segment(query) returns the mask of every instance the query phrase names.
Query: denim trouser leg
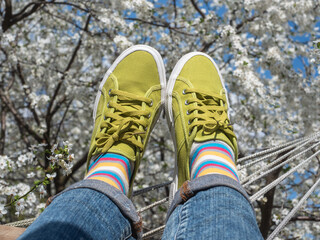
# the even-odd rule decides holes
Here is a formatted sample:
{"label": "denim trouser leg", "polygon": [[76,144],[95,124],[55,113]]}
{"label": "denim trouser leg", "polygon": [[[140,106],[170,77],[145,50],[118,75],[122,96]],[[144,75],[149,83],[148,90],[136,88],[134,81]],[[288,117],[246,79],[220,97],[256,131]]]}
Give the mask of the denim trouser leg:
{"label": "denim trouser leg", "polygon": [[[167,224],[162,239],[187,239],[222,240],[229,239],[250,240],[263,239],[258,227],[253,209],[243,191],[239,191],[241,186],[236,183],[233,187],[220,185],[214,186],[198,191],[195,186],[189,185],[188,190],[193,195],[176,205],[168,219]],[[203,180],[215,180],[212,176]],[[184,198],[181,188],[179,196]]]}
{"label": "denim trouser leg", "polygon": [[[141,221],[134,208],[131,201],[118,190],[101,181],[95,180],[85,180],[71,186],[56,196],[52,202],[31,226],[18,239],[67,239],[133,239],[141,237]],[[260,233],[255,219],[255,215],[249,202],[248,197],[240,184],[227,177],[208,175],[184,184],[176,195],[168,214],[167,226],[164,233],[163,239],[238,239],[263,239]]]}
{"label": "denim trouser leg", "polygon": [[[43,239],[56,240],[81,239],[86,240],[111,239],[136,239],[140,234],[134,231],[135,225],[134,218],[136,213],[134,209],[130,209],[133,205],[131,207],[131,201],[118,190],[110,186],[106,186],[107,192],[103,191],[104,189],[96,185],[92,187],[92,183],[108,185],[101,181],[95,182],[97,180],[85,180],[72,186],[61,194],[55,197],[53,201],[35,221],[18,239],[23,240]],[[118,206],[108,196],[108,191],[113,193],[113,196],[118,197]],[[124,202],[119,205],[119,200],[121,203],[121,197]],[[130,210],[133,216],[130,216]],[[82,187],[87,184],[86,188]]]}

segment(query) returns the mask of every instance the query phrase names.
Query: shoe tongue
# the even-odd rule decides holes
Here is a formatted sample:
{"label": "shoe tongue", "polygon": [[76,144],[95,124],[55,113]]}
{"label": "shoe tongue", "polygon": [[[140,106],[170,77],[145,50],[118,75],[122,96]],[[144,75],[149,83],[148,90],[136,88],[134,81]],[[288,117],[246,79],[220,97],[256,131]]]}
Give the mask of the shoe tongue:
{"label": "shoe tongue", "polygon": [[117,142],[119,143],[115,143],[107,152],[114,153],[122,155],[132,161],[134,161],[136,160],[135,151],[135,147],[126,143]]}

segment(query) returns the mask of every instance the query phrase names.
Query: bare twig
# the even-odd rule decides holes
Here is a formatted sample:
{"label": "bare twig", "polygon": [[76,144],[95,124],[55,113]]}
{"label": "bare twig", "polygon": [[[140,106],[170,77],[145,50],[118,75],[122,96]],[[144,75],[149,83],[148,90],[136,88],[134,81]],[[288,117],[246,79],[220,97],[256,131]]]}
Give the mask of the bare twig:
{"label": "bare twig", "polygon": [[201,15],[204,20],[206,16],[205,15],[200,9],[197,4],[196,4],[194,0],[190,0],[193,6],[197,12]]}
{"label": "bare twig", "polygon": [[128,20],[140,22],[142,23],[151,25],[159,27],[167,28],[172,31],[189,36],[196,36],[193,34],[181,31],[178,27],[171,27],[169,23],[167,22],[163,23],[155,22],[152,21],[152,22],[142,19],[138,18],[127,17],[129,18],[125,18],[125,20]]}
{"label": "bare twig", "polygon": [[1,123],[0,140],[0,155],[3,155],[4,153],[5,144],[6,132],[6,120],[7,110],[4,104],[1,104]]}
{"label": "bare twig", "polygon": [[36,140],[40,143],[44,142],[43,141],[43,138],[42,138],[29,126],[21,115],[16,109],[14,105],[10,99],[4,91],[0,88],[0,97],[3,102],[9,110],[13,115],[17,123],[22,127]]}
{"label": "bare twig", "polygon": [[[36,12],[42,5],[44,2],[45,1],[40,1],[35,3],[33,2],[26,5],[22,10],[15,14],[12,13],[12,7],[11,0],[5,0],[6,7],[4,20],[2,23],[2,28],[3,32],[4,32],[10,28],[10,27],[29,16]],[[29,11],[28,9],[31,7],[31,8]]]}
{"label": "bare twig", "polygon": [[59,124],[54,138],[54,142],[57,142],[58,135],[60,131],[62,125],[69,110],[69,108],[73,100],[70,100],[68,104],[67,105],[66,109],[61,120]]}
{"label": "bare twig", "polygon": [[[40,125],[40,122],[39,117],[34,108],[32,106],[31,108],[31,103],[28,95],[27,90],[26,88],[22,88],[24,89],[25,96],[26,96],[28,100],[29,98],[28,108],[32,113],[35,120],[38,125]],[[17,72],[22,85],[26,85],[26,83],[23,75],[22,72],[19,62],[18,61],[17,68]]]}
{"label": "bare twig", "polygon": [[[68,72],[71,67],[74,61],[82,43],[82,39],[83,35],[81,35],[79,40],[67,65],[64,71],[64,73],[56,88],[52,97],[49,103],[48,109],[47,110],[46,119],[47,131],[45,134],[48,142],[49,140],[50,132],[50,128],[51,120],[55,112],[57,112],[57,111],[61,105],[57,104],[53,111],[51,110],[57,97],[59,92],[61,88],[65,78],[65,74]],[[87,18],[84,29],[88,30],[88,26],[91,18],[91,15],[90,14]]]}

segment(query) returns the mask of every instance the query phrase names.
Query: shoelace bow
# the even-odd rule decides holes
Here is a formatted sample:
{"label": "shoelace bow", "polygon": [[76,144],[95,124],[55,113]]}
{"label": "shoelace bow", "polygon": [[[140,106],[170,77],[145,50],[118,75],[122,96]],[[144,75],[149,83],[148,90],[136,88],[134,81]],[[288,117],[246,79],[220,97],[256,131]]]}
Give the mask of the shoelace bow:
{"label": "shoelace bow", "polygon": [[[96,148],[101,149],[101,152],[107,152],[117,141],[124,141],[137,147],[143,152],[143,136],[146,132],[150,116],[150,112],[141,109],[144,102],[150,106],[152,103],[151,99],[135,95],[134,94],[118,90],[111,90],[110,88],[108,94],[116,98],[116,102],[110,101],[104,110],[104,118],[100,126],[100,131],[96,137]],[[103,89],[102,94],[106,95],[107,94],[105,89]]]}
{"label": "shoelace bow", "polygon": [[188,122],[189,126],[189,135],[193,130],[196,126],[198,131],[202,129],[204,134],[208,135],[213,133],[218,130],[220,130],[230,137],[235,137],[232,127],[228,118],[226,102],[220,94],[207,93],[201,90],[190,88],[184,90],[183,93],[184,94],[196,93],[196,97],[190,98],[185,101],[185,105],[188,105],[187,109],[187,113],[190,117]]}

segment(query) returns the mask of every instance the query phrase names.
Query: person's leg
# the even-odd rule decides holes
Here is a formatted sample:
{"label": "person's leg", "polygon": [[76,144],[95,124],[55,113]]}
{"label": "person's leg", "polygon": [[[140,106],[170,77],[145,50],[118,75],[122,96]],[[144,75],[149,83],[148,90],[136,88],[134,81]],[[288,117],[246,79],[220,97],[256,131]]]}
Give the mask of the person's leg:
{"label": "person's leg", "polygon": [[71,239],[83,240],[98,239],[135,239],[132,235],[132,227],[129,220],[123,215],[115,203],[102,193],[92,189],[86,188],[78,188],[66,192],[58,196],[54,200],[25,232],[18,238],[19,240],[46,239],[62,239],[66,240]]}
{"label": "person's leg", "polygon": [[211,57],[203,53],[193,52],[182,57],[175,66],[168,82],[166,114],[175,145],[176,153],[175,175],[170,192],[170,201],[174,195],[167,217],[167,225],[162,239],[262,239],[255,219],[255,215],[245,191],[240,184],[236,166],[238,151],[237,141],[228,113],[229,103],[225,86],[217,66]]}
{"label": "person's leg", "polygon": [[222,240],[226,239],[253,240],[263,239],[258,227],[253,209],[247,198],[243,194],[233,188],[226,186],[217,186],[201,191],[197,192],[194,196],[189,199],[183,204],[177,205],[168,219],[162,239],[203,239]]}

